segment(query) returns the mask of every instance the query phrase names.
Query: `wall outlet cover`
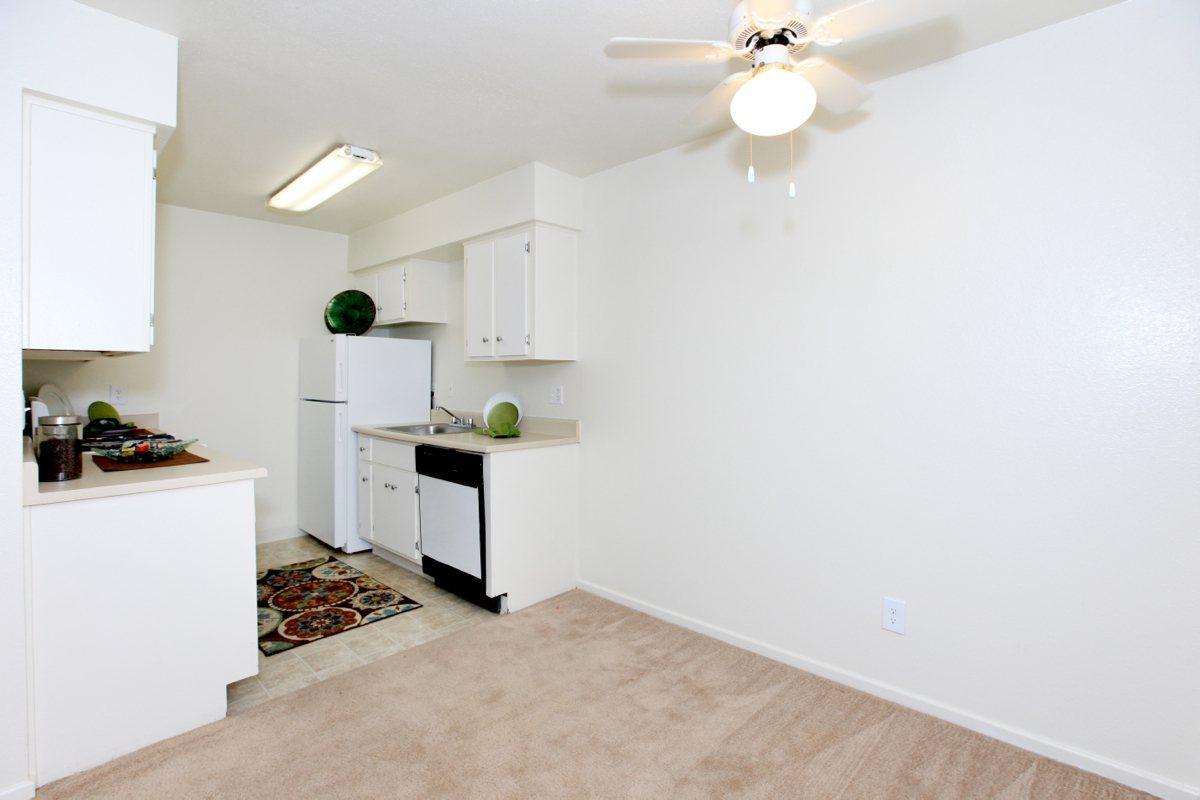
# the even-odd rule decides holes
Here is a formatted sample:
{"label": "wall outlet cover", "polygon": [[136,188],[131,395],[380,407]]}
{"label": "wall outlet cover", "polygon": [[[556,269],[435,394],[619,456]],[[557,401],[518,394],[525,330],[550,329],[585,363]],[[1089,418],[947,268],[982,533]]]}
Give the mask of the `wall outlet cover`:
{"label": "wall outlet cover", "polygon": [[553,405],[563,405],[565,401],[565,393],[563,385],[551,385],[549,392],[549,403]]}
{"label": "wall outlet cover", "polygon": [[113,405],[122,405],[128,402],[128,387],[117,385],[109,385],[109,402]]}
{"label": "wall outlet cover", "polygon": [[882,624],[883,629],[902,635],[906,633],[906,602],[895,598],[883,597]]}

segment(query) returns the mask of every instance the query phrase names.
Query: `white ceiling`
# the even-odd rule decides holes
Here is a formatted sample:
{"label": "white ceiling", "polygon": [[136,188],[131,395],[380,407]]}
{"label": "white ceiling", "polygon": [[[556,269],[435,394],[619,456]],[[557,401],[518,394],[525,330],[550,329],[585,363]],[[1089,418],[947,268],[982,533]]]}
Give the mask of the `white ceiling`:
{"label": "white ceiling", "polygon": [[[617,35],[724,39],[732,0],[439,0],[430,3],[386,0],[328,3],[265,0],[85,0],[90,5],[180,37],[179,128],[160,160],[159,197],[167,203],[348,233],[534,159],[580,176],[692,140],[708,132],[687,127],[683,118],[701,96],[736,65],[612,62],[601,54],[606,39]],[[848,71],[870,82],[1111,4],[1118,0],[875,0],[893,13],[899,3],[922,23],[837,50]],[[266,196],[337,143],[347,142],[379,150],[384,168],[306,215],[289,215],[265,208]],[[850,0],[816,0],[818,13],[840,7]]]}

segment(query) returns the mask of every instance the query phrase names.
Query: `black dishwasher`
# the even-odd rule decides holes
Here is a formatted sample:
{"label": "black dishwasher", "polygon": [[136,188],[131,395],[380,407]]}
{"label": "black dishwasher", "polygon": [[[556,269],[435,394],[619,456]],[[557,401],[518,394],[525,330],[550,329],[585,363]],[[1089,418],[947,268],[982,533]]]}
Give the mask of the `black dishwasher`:
{"label": "black dishwasher", "polygon": [[440,587],[492,611],[500,611],[501,598],[486,596],[486,541],[483,455],[420,444],[416,449],[416,467],[418,475],[420,504],[422,569]]}

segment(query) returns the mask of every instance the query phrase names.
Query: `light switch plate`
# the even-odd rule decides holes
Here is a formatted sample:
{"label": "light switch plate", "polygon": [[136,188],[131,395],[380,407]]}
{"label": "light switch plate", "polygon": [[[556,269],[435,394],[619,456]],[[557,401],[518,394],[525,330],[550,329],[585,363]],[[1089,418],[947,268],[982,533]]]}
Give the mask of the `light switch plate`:
{"label": "light switch plate", "polygon": [[884,596],[882,614],[882,627],[886,630],[902,635],[906,633],[906,601],[900,600]]}

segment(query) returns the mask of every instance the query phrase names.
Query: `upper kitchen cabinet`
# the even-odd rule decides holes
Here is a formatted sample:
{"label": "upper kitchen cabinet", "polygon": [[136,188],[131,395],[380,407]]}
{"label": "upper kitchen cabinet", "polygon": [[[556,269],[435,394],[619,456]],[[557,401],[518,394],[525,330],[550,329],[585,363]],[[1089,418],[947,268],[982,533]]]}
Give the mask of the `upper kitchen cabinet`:
{"label": "upper kitchen cabinet", "polygon": [[27,94],[24,107],[24,204],[25,232],[24,263],[24,347],[29,350],[144,352],[152,345],[155,223],[155,126]]}
{"label": "upper kitchen cabinet", "polygon": [[354,286],[369,295],[376,304],[376,325],[411,323],[447,323],[447,293],[448,271],[446,263],[414,258],[367,273],[356,274]]}
{"label": "upper kitchen cabinet", "polygon": [[466,357],[470,360],[575,360],[577,356],[576,292],[577,274],[577,235],[575,231],[543,223],[532,223],[464,243],[464,324]]}

